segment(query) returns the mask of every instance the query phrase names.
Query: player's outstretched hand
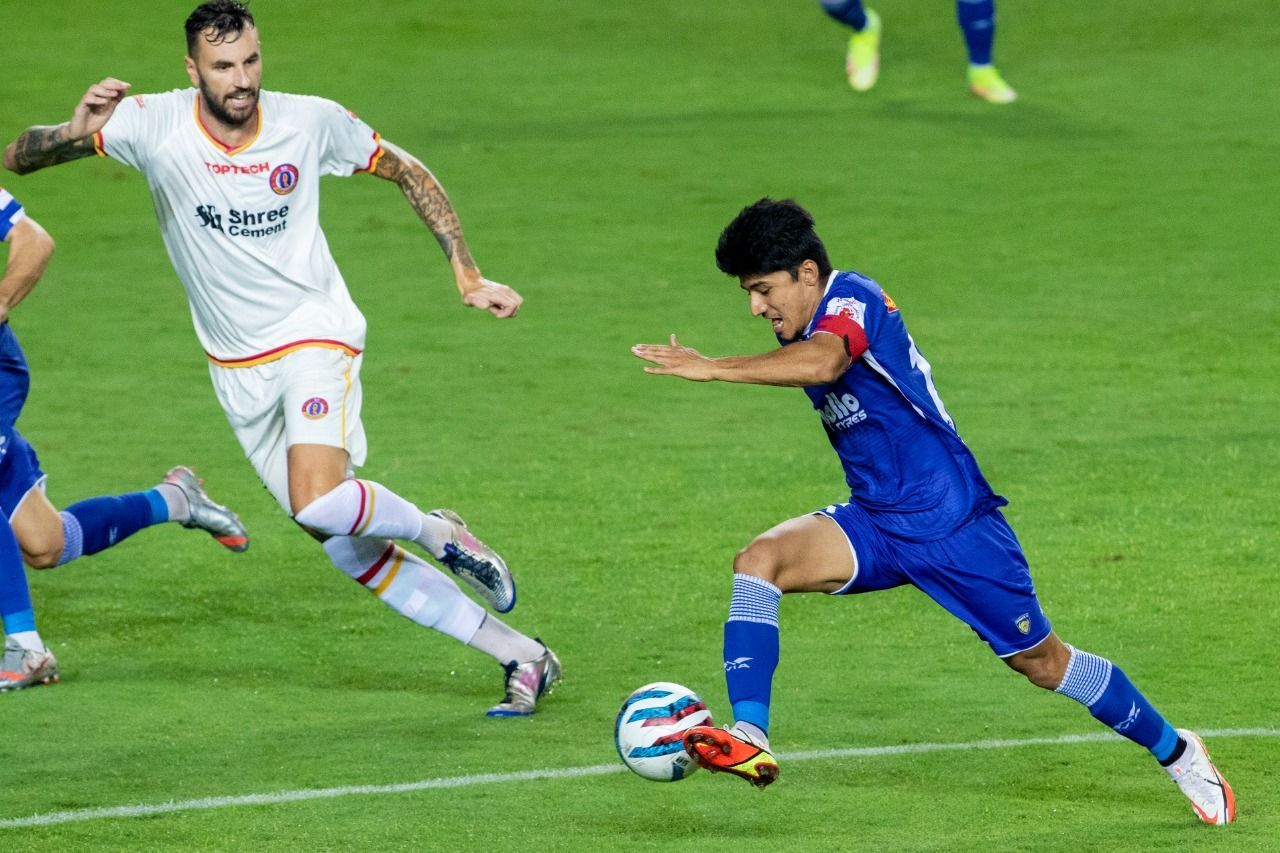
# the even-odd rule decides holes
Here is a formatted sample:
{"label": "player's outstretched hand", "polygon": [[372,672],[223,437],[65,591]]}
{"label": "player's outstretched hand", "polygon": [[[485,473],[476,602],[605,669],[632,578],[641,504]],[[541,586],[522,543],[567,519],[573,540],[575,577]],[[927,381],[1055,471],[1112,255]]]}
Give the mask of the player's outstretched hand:
{"label": "player's outstretched hand", "polygon": [[714,361],[692,348],[686,347],[679,343],[675,334],[671,334],[669,344],[639,344],[632,347],[631,352],[636,356],[657,366],[645,366],[644,371],[651,374],[673,375],[695,381],[710,381],[716,378]]}
{"label": "player's outstretched hand", "polygon": [[500,318],[507,318],[515,316],[523,301],[522,297],[513,289],[508,286],[482,278],[481,284],[464,295],[463,300],[465,305],[485,310]]}
{"label": "player's outstretched hand", "polygon": [[90,87],[75,108],[67,130],[68,138],[77,140],[86,138],[99,131],[103,128],[130,87],[128,83],[112,78],[107,78]]}

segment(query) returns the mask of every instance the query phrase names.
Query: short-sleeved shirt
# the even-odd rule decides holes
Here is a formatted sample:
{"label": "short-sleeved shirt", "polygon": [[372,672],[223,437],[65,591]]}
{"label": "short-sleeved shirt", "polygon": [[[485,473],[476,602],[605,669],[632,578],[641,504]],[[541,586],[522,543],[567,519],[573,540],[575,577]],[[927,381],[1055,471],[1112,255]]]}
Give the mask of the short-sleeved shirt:
{"label": "short-sleeved shirt", "polygon": [[908,541],[926,542],[947,536],[977,516],[1007,502],[988,485],[968,447],[961,440],[932,380],[931,368],[908,333],[897,306],[874,281],[854,272],[832,272],[814,317],[799,339],[826,333],[841,337],[851,358],[849,367],[833,384],[805,387],[841,463],[854,501],[881,530]]}
{"label": "short-sleeved shirt", "polygon": [[23,207],[19,201],[0,186],[0,241],[6,240],[12,230],[26,215]]}
{"label": "short-sleeved shirt", "polygon": [[234,149],[215,138],[201,118],[201,96],[194,88],[125,98],[94,141],[99,153],[132,166],[145,174],[169,257],[186,290],[197,335],[211,362],[229,366],[263,363],[305,346],[327,346],[357,353],[364,347],[365,320],[351,299],[319,224],[319,178],[325,175],[347,176],[359,171],[372,171],[383,150],[378,134],[356,116],[333,101],[315,97],[260,91],[257,136]]}

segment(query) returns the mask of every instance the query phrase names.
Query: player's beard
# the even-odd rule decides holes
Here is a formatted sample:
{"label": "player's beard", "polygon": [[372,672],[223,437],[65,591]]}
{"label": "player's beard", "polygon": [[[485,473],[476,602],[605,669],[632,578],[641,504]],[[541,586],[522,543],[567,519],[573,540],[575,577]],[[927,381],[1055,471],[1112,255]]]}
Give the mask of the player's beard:
{"label": "player's beard", "polygon": [[[199,86],[204,106],[215,119],[224,125],[230,127],[238,127],[245,124],[255,115],[257,108],[259,91],[255,89],[249,90],[243,89],[230,91],[220,102],[202,79]],[[247,93],[252,94],[252,103],[244,109],[242,115],[234,114],[225,106],[225,102],[233,96]]]}

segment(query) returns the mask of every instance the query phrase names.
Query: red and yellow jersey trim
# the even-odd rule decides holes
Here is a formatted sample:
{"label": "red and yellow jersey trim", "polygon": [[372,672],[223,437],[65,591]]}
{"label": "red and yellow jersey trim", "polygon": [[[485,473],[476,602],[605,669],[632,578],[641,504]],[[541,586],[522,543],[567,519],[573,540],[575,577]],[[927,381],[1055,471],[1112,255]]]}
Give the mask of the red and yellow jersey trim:
{"label": "red and yellow jersey trim", "polygon": [[232,146],[219,140],[203,123],[200,113],[200,96],[197,92],[193,106],[193,115],[197,126],[203,135],[222,152],[230,156],[243,152],[255,143],[261,134],[263,126],[262,104],[259,99],[256,111],[257,128],[252,138],[240,146]]}
{"label": "red and yellow jersey trim", "polygon": [[95,152],[100,157],[106,157],[103,137],[101,131],[93,133],[92,138]]}
{"label": "red and yellow jersey trim", "polygon": [[382,144],[380,135],[375,131],[373,135],[374,140],[377,145],[376,149],[371,155],[368,163],[366,167],[357,170],[357,173],[364,172],[373,173],[379,161],[386,152]]}
{"label": "red and yellow jersey trim", "polygon": [[223,359],[206,352],[207,359],[216,366],[227,368],[239,368],[252,367],[272,362],[304,348],[322,348],[340,350],[353,357],[362,354],[360,350],[340,341],[329,339],[304,339],[293,342],[253,355],[240,358]]}

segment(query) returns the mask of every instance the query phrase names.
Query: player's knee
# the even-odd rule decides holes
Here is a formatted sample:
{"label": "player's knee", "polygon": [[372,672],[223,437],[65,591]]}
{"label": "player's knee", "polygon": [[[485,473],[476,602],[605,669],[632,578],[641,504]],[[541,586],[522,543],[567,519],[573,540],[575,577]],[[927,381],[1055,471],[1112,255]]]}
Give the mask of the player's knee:
{"label": "player's knee", "polygon": [[360,505],[359,488],[353,480],[347,480],[327,492],[316,496],[308,495],[304,500],[294,500],[294,520],[314,537],[322,540],[330,536],[349,534],[353,520],[360,514],[357,510]]}
{"label": "player's knee", "polygon": [[736,554],[733,565],[735,574],[745,574],[760,578],[775,584],[780,568],[776,550],[768,540],[758,538]]}
{"label": "player's knee", "polygon": [[1032,650],[1012,656],[1005,661],[1009,666],[1027,678],[1032,684],[1047,690],[1054,690],[1060,685],[1066,669],[1054,654]]}

